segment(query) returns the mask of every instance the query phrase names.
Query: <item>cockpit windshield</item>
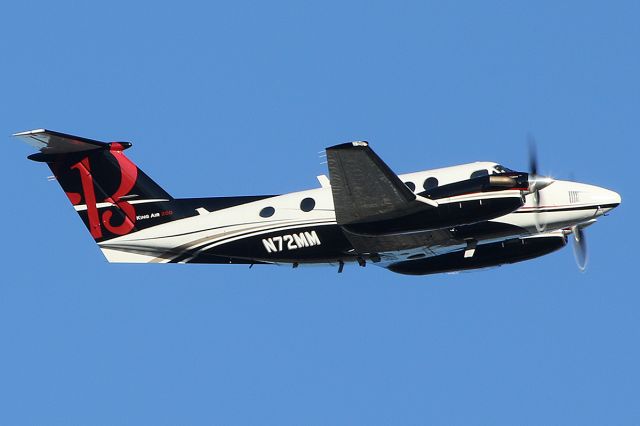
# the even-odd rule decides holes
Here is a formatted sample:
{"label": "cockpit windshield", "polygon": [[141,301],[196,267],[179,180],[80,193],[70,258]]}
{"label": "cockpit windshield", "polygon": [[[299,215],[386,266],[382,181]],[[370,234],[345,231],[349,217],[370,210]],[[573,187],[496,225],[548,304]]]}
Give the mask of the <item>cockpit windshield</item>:
{"label": "cockpit windshield", "polygon": [[494,166],[493,174],[510,173],[515,171],[513,170],[512,170],[499,164],[498,164]]}

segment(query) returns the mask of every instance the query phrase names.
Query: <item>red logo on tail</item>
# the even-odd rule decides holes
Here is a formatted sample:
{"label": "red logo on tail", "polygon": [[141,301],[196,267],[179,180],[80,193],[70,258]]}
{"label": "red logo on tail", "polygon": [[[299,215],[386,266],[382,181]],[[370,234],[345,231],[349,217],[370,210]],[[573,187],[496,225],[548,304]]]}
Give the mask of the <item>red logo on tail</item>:
{"label": "red logo on tail", "polygon": [[[123,147],[117,143],[111,143],[110,152],[117,161],[120,171],[120,184],[114,194],[108,195],[101,202],[110,203],[120,209],[125,217],[121,225],[112,225],[111,220],[113,216],[113,211],[107,210],[100,216],[97,206],[94,184],[94,179],[91,172],[89,157],[84,158],[70,167],[79,171],[84,199],[87,209],[90,233],[96,239],[103,238],[102,225],[110,232],[117,235],[123,235],[128,233],[135,227],[136,215],[134,206],[120,198],[129,194],[135,185],[138,174],[138,169],[122,152]],[[73,205],[78,205],[82,198],[79,193],[67,193]]]}

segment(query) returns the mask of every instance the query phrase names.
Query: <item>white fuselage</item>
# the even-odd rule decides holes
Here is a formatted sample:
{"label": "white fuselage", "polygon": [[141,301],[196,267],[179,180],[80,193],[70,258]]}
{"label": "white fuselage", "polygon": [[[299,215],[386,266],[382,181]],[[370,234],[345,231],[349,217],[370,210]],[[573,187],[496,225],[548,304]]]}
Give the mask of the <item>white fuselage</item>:
{"label": "white fuselage", "polygon": [[[172,252],[177,247],[201,252],[234,240],[281,230],[285,234],[287,229],[302,228],[336,223],[332,194],[327,178],[319,177],[322,187],[273,197],[212,212],[199,208],[197,216],[159,225],[116,238],[100,244],[104,253],[110,261],[130,261],[164,263],[172,260]],[[534,237],[541,234],[536,227],[536,221],[545,223],[545,234],[565,231],[576,225],[588,223],[604,214],[620,202],[620,197],[617,193],[595,186],[567,181],[556,180],[540,191],[540,208],[536,209],[531,193],[526,196],[526,201],[520,209],[490,221],[513,226],[514,234],[478,240],[478,244],[503,239],[518,237]],[[501,172],[502,168],[496,162],[478,162],[461,165],[398,175],[417,194],[430,185],[442,185],[465,180],[479,173],[492,174]],[[462,248],[459,244],[444,244],[440,246],[420,247],[402,251],[383,253],[381,266],[420,253],[433,256]],[[478,195],[470,194],[439,200],[439,203],[455,203]],[[315,201],[315,207],[309,211],[301,210],[301,201],[309,197]],[[274,212],[269,218],[260,216],[266,207],[272,207]],[[491,197],[493,193],[483,193],[483,197]],[[158,256],[164,249],[168,254]],[[132,256],[137,256],[137,260],[132,260]]]}

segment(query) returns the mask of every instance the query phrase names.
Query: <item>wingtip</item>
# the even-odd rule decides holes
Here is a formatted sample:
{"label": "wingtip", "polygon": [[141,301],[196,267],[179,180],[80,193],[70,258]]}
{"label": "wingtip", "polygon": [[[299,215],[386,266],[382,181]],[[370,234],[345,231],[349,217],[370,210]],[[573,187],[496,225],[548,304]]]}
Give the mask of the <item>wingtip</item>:
{"label": "wingtip", "polygon": [[41,133],[48,131],[47,130],[43,128],[39,129],[31,130],[27,131],[19,132],[12,134],[13,137],[28,136]]}
{"label": "wingtip", "polygon": [[354,142],[349,142],[336,145],[326,148],[327,149],[352,149],[355,147],[368,147],[369,143],[366,141],[352,141]]}

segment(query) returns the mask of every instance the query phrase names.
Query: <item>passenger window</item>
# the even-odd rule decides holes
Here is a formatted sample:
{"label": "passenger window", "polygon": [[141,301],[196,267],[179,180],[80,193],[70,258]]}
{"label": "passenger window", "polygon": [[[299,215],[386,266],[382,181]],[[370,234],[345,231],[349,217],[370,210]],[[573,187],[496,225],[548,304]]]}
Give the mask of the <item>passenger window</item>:
{"label": "passenger window", "polygon": [[305,212],[309,212],[314,209],[315,205],[315,200],[312,198],[305,198],[301,201],[300,205],[300,209]]}
{"label": "passenger window", "polygon": [[262,209],[259,214],[261,217],[266,218],[273,216],[275,212],[275,209],[272,207],[266,207]]}
{"label": "passenger window", "polygon": [[429,190],[438,187],[439,183],[437,178],[433,177],[430,177],[426,179],[423,184],[423,188],[426,190]]}

